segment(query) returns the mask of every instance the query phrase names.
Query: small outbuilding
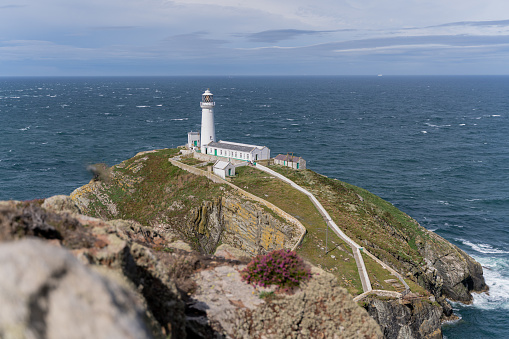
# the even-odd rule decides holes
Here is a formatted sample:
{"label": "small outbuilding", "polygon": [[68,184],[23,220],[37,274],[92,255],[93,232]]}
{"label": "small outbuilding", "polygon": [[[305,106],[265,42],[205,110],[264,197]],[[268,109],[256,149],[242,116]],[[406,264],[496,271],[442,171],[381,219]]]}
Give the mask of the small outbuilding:
{"label": "small outbuilding", "polygon": [[214,163],[213,168],[213,173],[224,179],[228,176],[235,176],[235,165],[228,161],[220,160],[218,160]]}
{"label": "small outbuilding", "polygon": [[306,169],[306,161],[301,157],[294,156],[289,154],[283,155],[285,154],[278,154],[274,159],[274,164],[279,165],[286,166],[295,169]]}
{"label": "small outbuilding", "polygon": [[192,132],[188,132],[188,143],[187,145],[189,149],[193,149],[196,147],[200,148],[200,132],[196,132],[190,131]]}

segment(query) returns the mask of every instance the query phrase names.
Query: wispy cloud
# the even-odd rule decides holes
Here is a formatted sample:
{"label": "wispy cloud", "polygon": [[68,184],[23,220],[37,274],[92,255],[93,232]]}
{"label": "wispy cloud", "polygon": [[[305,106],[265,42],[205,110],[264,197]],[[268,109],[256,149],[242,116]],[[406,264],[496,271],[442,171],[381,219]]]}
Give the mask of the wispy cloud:
{"label": "wispy cloud", "polygon": [[349,29],[347,30],[323,30],[319,31],[315,30],[284,29],[280,29],[278,30],[268,30],[260,32],[245,35],[249,41],[256,42],[260,42],[275,43],[280,41],[287,40],[300,36],[305,35],[322,35],[328,33],[336,32],[341,31],[354,31]]}
{"label": "wispy cloud", "polygon": [[98,26],[96,27],[91,27],[91,29],[96,30],[126,30],[138,28],[138,26]]}
{"label": "wispy cloud", "polygon": [[449,23],[438,25],[432,26],[428,26],[428,28],[433,27],[442,27],[461,26],[475,26],[479,27],[488,26],[496,26],[505,27],[509,26],[509,20],[497,20],[495,21],[466,21]]}
{"label": "wispy cloud", "polygon": [[5,9],[22,8],[27,6],[25,5],[16,5],[13,4],[9,5],[0,5],[0,9]]}

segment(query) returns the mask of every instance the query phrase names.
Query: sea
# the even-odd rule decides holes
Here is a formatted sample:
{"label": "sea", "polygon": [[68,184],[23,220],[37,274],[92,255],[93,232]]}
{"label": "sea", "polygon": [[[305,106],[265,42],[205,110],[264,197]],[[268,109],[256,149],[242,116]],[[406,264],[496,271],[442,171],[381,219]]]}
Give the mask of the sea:
{"label": "sea", "polygon": [[485,279],[490,288],[489,293],[476,294],[472,305],[452,304],[460,320],[443,325],[445,338],[509,338],[509,76],[376,76],[304,76],[282,77],[277,76],[171,77],[0,77],[0,200],[28,200],[69,193],[92,179],[86,165],[97,163],[116,164],[142,151],[179,146],[187,143],[187,132],[201,130],[201,95],[208,87],[214,95],[216,139],[269,146],[272,155],[292,153],[306,159],[308,168],[320,173],[364,188],[382,197],[417,220],[421,225],[445,238],[468,253],[483,265]]}

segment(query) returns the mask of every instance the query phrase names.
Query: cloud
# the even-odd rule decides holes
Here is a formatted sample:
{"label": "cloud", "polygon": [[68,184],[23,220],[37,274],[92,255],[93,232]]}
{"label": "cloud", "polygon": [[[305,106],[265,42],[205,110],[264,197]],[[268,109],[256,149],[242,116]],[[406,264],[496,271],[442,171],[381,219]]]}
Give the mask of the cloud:
{"label": "cloud", "polygon": [[168,37],[164,40],[165,45],[170,47],[175,50],[198,51],[202,54],[206,54],[210,52],[216,48],[218,48],[230,42],[228,40],[220,39],[207,38],[207,32],[195,32],[193,33],[176,35]]}
{"label": "cloud", "polygon": [[254,42],[262,42],[273,43],[294,38],[299,36],[306,35],[322,35],[326,33],[329,33],[341,31],[354,31],[352,30],[324,30],[320,31],[312,30],[286,29],[280,29],[278,30],[268,30],[260,32],[245,35],[249,41]]}
{"label": "cloud", "polygon": [[0,9],[7,9],[20,8],[27,7],[24,5],[2,5],[1,7],[0,5]]}
{"label": "cloud", "polygon": [[491,26],[508,27],[509,25],[509,20],[497,20],[495,21],[469,21],[457,22],[442,24],[440,25],[430,26],[427,28],[436,27],[442,27],[461,26],[475,26],[480,27],[487,26]]}
{"label": "cloud", "polygon": [[99,26],[97,27],[91,27],[91,29],[96,30],[125,30],[138,28],[138,26]]}

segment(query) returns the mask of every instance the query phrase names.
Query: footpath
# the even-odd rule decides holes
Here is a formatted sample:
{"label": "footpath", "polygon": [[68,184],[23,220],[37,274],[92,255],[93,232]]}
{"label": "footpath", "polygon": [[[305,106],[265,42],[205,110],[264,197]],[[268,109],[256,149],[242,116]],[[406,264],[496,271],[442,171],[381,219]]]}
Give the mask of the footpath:
{"label": "footpath", "polygon": [[[358,301],[371,294],[376,294],[382,296],[400,298],[404,295],[410,292],[410,288],[399,273],[359,245],[345,234],[332,219],[325,209],[312,193],[303,188],[284,176],[260,164],[256,164],[255,167],[289,184],[296,189],[307,195],[324,219],[327,225],[337,236],[348,244],[352,249],[358,270],[363,290],[362,294],[354,298],[354,301]],[[302,240],[306,232],[304,226],[295,218],[269,202],[246,191],[227,181],[222,179],[214,174],[180,162],[180,157],[174,158],[169,158],[169,162],[178,167],[194,174],[207,177],[210,180],[217,183],[226,184],[237,190],[240,193],[251,199],[255,200],[265,205],[288,221],[294,224],[301,230],[301,235],[291,250],[295,250]],[[371,284],[364,261],[361,254],[361,251],[367,255],[392,274],[406,287],[403,293],[379,290],[373,290]]]}
{"label": "footpath", "polygon": [[284,176],[260,164],[254,165],[259,169],[272,175],[289,184],[296,189],[307,195],[324,219],[329,228],[331,228],[337,236],[348,244],[352,249],[357,266],[364,293],[372,290],[370,280],[360,250],[365,250],[344,233],[331,218],[329,214],[315,196],[308,191]]}
{"label": "footpath", "polygon": [[[360,300],[370,294],[376,294],[381,296],[402,297],[410,292],[410,288],[401,275],[393,269],[364,248],[360,246],[344,233],[331,218],[329,214],[313,194],[295,183],[286,177],[260,164],[256,164],[256,168],[257,168],[278,178],[289,184],[296,189],[307,195],[324,219],[329,227],[344,241],[351,246],[358,269],[364,293],[354,298],[354,302]],[[400,282],[404,285],[405,289],[403,293],[379,290],[372,290],[370,281],[360,250],[392,274],[397,277]]]}

